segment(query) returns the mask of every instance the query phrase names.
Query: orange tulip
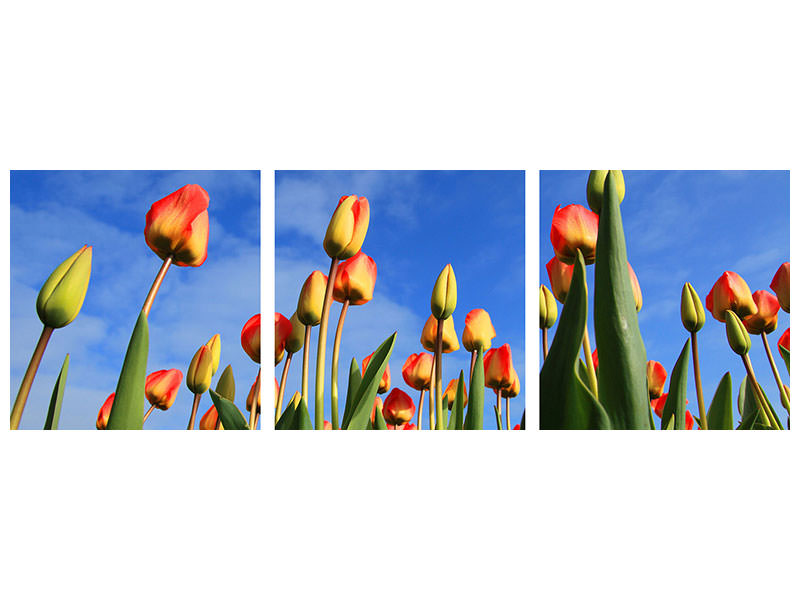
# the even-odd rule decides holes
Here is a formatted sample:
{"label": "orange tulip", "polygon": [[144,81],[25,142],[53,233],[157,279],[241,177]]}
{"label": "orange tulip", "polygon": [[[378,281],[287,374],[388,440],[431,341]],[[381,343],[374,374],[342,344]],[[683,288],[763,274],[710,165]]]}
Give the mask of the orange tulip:
{"label": "orange tulip", "polygon": [[782,309],[789,313],[790,311],[790,262],[784,262],[773,277],[770,287],[776,294]]}
{"label": "orange tulip", "polygon": [[174,264],[178,266],[201,266],[206,259],[209,235],[208,194],[200,185],[191,184],[185,186],[154,203],[146,215],[145,238],[147,244],[162,260],[172,256]]}
{"label": "orange tulip", "polygon": [[170,408],[174,402],[183,379],[183,373],[177,369],[169,369],[156,371],[147,376],[145,383],[145,394],[147,399],[151,405],[161,410],[166,410]]}
{"label": "orange tulip", "polygon": [[356,255],[360,250],[367,232],[370,212],[368,198],[351,195],[341,197],[337,206],[332,216],[323,242],[323,246],[327,254],[332,258],[345,259]]}
{"label": "orange tulip", "polygon": [[402,374],[404,381],[412,388],[419,391],[430,389],[431,373],[434,359],[432,355],[425,353],[411,354],[403,365]]}
{"label": "orange tulip", "polygon": [[199,430],[215,430],[218,418],[218,414],[215,405],[212,404],[210,408],[205,412],[200,421],[199,426]]}
{"label": "orange tulip", "polygon": [[342,263],[337,270],[333,291],[333,299],[342,303],[348,298],[351,305],[360,305],[364,304],[372,299],[377,275],[377,269],[375,260],[360,251],[355,255]]}
{"label": "orange tulip", "polygon": [[[378,389],[378,393],[384,393],[389,390],[391,381],[390,370],[388,363],[387,362],[386,368],[382,376],[380,384]],[[371,359],[374,354],[374,351],[373,353],[364,358],[362,362],[362,378],[365,374],[368,366]]]}
{"label": "orange tulip", "polygon": [[757,310],[756,313],[742,319],[742,323],[750,334],[759,335],[763,332],[768,334],[773,332],[777,328],[778,318],[778,313],[781,307],[778,298],[771,293],[765,290],[757,290],[752,297]]}
{"label": "orange tulip", "polygon": [[687,408],[685,415],[685,430],[692,430],[694,427],[694,419],[689,410]]}
{"label": "orange tulip", "polygon": [[466,350],[470,352],[477,351],[479,347],[483,347],[484,351],[491,347],[492,340],[496,335],[489,313],[483,309],[473,309],[465,316],[465,325],[462,337],[462,342]]}
{"label": "orange tulip", "polygon": [[375,419],[376,411],[380,411],[382,414],[383,406],[383,400],[378,396],[376,396],[370,414],[370,423],[374,424]]}
{"label": "orange tulip", "polygon": [[388,395],[383,405],[382,412],[384,419],[388,425],[401,426],[411,421],[414,415],[416,407],[412,399],[404,392],[398,388],[394,388]]}
{"label": "orange tulip", "polygon": [[[443,320],[442,351],[444,354],[454,352],[460,348],[454,326],[452,315]],[[425,349],[432,352],[436,352],[437,321],[433,316],[429,316],[423,329],[420,341]]]}
{"label": "orange tulip", "polygon": [[511,351],[509,344],[505,344],[497,348],[493,348],[487,351],[484,358],[485,386],[495,390],[507,388],[513,385],[516,374],[513,365]]}
{"label": "orange tulip", "polygon": [[787,328],[781,336],[778,341],[778,346],[783,348],[788,351],[790,351],[790,328]]}
{"label": "orange tulip", "polygon": [[501,396],[504,398],[514,398],[519,394],[520,390],[520,381],[518,375],[516,371],[514,371],[513,376],[513,381],[510,387],[501,390]]}
{"label": "orange tulip", "polygon": [[328,420],[324,420],[323,423],[323,430],[333,430],[332,424]]}
{"label": "orange tulip", "polygon": [[[260,312],[250,318],[245,324],[242,329],[241,336],[241,341],[242,347],[246,354],[256,363],[260,365]],[[291,323],[284,316],[279,313],[275,313],[275,350],[276,356],[283,353],[286,341],[291,333],[292,329]]]}
{"label": "orange tulip", "polygon": [[597,241],[599,221],[598,215],[579,205],[574,204],[563,207],[557,206],[552,222],[550,238],[557,258],[566,264],[574,264],[579,249],[587,265],[593,264],[595,260],[595,250]]}
{"label": "orange tulip", "polygon": [[[443,403],[447,403],[448,409],[452,409],[455,403],[458,385],[458,379],[452,379],[447,386],[444,392],[442,397]],[[468,400],[466,385],[466,382],[465,385],[464,406],[466,407]]]}
{"label": "orange tulip", "polygon": [[[260,362],[260,313],[250,319],[245,325],[241,333],[242,346],[246,353],[256,362]],[[275,312],[275,362],[276,366],[280,362],[279,357],[283,355],[287,341],[293,331],[293,326],[289,319],[280,313]]]}
{"label": "orange tulip", "polygon": [[396,426],[387,424],[387,429],[392,430],[416,430],[417,426],[413,423],[409,422],[401,426]]}
{"label": "orange tulip", "polygon": [[302,287],[298,302],[296,314],[300,322],[306,326],[315,326],[319,324],[321,319],[328,277],[318,270],[314,270],[309,276]]}
{"label": "orange tulip", "polygon": [[574,268],[574,265],[568,265],[562,262],[555,256],[547,263],[546,267],[550,281],[551,287],[554,295],[557,300],[563,304],[565,302],[570,286]]}
{"label": "orange tulip", "polygon": [[[259,411],[261,407],[261,397],[260,393],[261,389],[260,384],[260,370],[254,383],[251,387],[246,400],[246,409],[248,412],[251,411],[254,399],[256,402],[256,406]],[[277,378],[276,383],[277,385]]]}
{"label": "orange tulip", "polygon": [[115,396],[113,392],[105,401],[101,407],[96,420],[96,428],[99,430],[106,430]]}
{"label": "orange tulip", "polygon": [[649,395],[651,400],[658,398],[661,396],[667,377],[667,373],[662,364],[657,361],[648,360],[646,368]]}
{"label": "orange tulip", "polygon": [[643,298],[638,279],[633,269],[628,262],[628,267],[631,285],[633,293],[635,304],[635,308],[637,312],[641,310],[643,303]]}
{"label": "orange tulip", "polygon": [[725,271],[721,277],[714,284],[706,299],[706,307],[712,314],[715,319],[721,322],[725,323],[725,311],[730,310],[734,312],[741,318],[754,314],[757,310],[747,283],[737,273],[730,271]]}

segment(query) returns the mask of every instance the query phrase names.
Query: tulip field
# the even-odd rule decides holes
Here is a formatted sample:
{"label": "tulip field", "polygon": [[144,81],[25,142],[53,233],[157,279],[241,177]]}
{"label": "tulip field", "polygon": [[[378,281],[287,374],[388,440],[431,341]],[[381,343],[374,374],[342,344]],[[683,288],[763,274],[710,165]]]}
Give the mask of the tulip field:
{"label": "tulip field", "polygon": [[602,170],[581,172],[540,172],[540,232],[541,284],[539,288],[540,370],[540,429],[782,430],[790,428],[790,353],[789,172],[651,172]]}
{"label": "tulip field", "polygon": [[[249,186],[251,193],[238,208],[249,206],[259,215],[258,174],[243,172],[13,172],[12,177],[12,261],[19,256],[34,256],[33,264],[12,277],[12,387],[11,428],[59,429],[62,412],[70,417],[68,428],[125,429],[256,429],[260,416],[260,319],[258,293],[258,246],[242,239],[238,251],[233,245],[237,238],[230,212],[223,209],[231,199],[224,184]],[[46,237],[39,240],[39,249],[31,253],[27,225],[37,228],[44,213],[49,213]],[[224,246],[208,244],[218,234],[232,260],[228,266],[212,253]],[[232,297],[225,287],[242,294],[249,286],[251,297],[222,306],[215,304]],[[234,263],[249,265],[241,274],[256,284],[240,288]],[[201,270],[211,263],[213,283],[190,272]],[[208,181],[211,192],[193,181],[193,177]],[[91,315],[81,319],[85,302],[91,306]],[[78,238],[84,245],[64,252]],[[52,203],[53,196],[62,196],[64,203]],[[107,386],[103,392],[95,388],[102,380]],[[60,256],[60,261],[44,264],[50,257]],[[56,375],[52,375],[53,364],[61,364]],[[240,386],[237,406],[236,379]],[[19,364],[19,380],[13,374]]]}

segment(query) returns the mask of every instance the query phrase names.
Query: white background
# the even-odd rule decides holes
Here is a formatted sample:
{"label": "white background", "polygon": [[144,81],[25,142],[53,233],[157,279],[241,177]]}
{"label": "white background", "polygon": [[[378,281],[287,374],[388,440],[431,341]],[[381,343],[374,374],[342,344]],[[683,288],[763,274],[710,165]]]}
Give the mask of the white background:
{"label": "white background", "polygon": [[[528,313],[535,316],[538,200],[537,169],[618,166],[625,168],[789,169],[798,161],[797,20],[788,3],[676,2],[650,8],[650,3],[366,2],[247,3],[106,2],[5,3],[2,10],[1,169],[117,169],[263,169],[263,314],[272,313],[272,169],[490,168],[527,169]],[[535,432],[536,394],[529,391],[529,430],[520,434],[324,435],[269,431],[220,436],[178,433],[0,432],[2,507],[0,578],[5,597],[156,598],[451,598],[797,598],[797,445],[794,434]],[[8,343],[0,347],[0,390],[8,388]],[[8,250],[8,186],[2,186],[4,252]],[[536,381],[536,352],[527,352],[529,381]],[[528,345],[538,344],[535,318],[529,318]],[[8,286],[8,260],[0,261],[2,286]],[[0,314],[8,315],[8,288],[0,297]]]}

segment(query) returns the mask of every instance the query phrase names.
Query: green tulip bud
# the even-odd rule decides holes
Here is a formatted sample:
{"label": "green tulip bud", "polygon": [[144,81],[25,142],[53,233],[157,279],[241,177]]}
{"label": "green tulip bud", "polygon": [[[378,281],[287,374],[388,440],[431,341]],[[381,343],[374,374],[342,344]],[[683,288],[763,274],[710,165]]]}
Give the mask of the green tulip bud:
{"label": "green tulip bud", "polygon": [[729,344],[732,350],[737,354],[744,357],[749,351],[751,347],[751,338],[740,318],[732,310],[726,310],[725,314],[726,326],[726,332]]}
{"label": "green tulip bud", "polygon": [[217,383],[215,390],[220,396],[232,402],[235,400],[235,384],[232,367],[229,364],[223,371]]}
{"label": "green tulip bud", "polygon": [[451,316],[455,309],[457,297],[457,290],[456,281],[451,264],[447,264],[438,277],[433,289],[431,300],[431,311],[434,318],[443,320]]}
{"label": "green tulip bud", "polygon": [[36,307],[38,315],[44,325],[53,328],[61,328],[72,322],[80,312],[88,288],[91,272],[92,246],[84,246],[59,265],[45,282],[40,291],[37,300]]}
{"label": "green tulip bud", "polygon": [[705,320],[705,310],[701,300],[691,284],[687,282],[683,286],[681,302],[681,319],[684,327],[690,332],[698,332],[704,326]]}
{"label": "green tulip bud", "polygon": [[609,172],[612,177],[612,181],[616,184],[616,188],[620,203],[624,200],[625,188],[624,178],[621,170],[591,170],[587,184],[587,201],[592,211],[599,215],[601,210],[605,182]]}
{"label": "green tulip bud", "polygon": [[540,287],[539,301],[540,299],[540,329],[548,329],[554,325],[557,318],[557,304],[554,296],[546,286],[542,284]]}

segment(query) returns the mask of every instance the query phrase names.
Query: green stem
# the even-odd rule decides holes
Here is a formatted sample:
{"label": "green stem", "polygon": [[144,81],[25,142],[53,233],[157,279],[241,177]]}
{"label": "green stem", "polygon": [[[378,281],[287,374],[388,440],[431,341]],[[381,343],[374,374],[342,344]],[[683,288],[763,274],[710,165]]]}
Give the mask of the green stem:
{"label": "green stem", "polygon": [[443,329],[443,319],[437,319],[436,359],[436,430],[443,430],[447,428],[444,423],[444,419],[442,407],[442,361]]}
{"label": "green stem", "polygon": [[306,407],[308,406],[308,378],[309,356],[309,348],[310,342],[311,326],[305,326],[304,347],[303,355],[302,372],[301,395]]}
{"label": "green stem", "polygon": [[693,359],[693,367],[695,378],[696,390],[698,406],[700,414],[700,426],[701,430],[708,430],[707,417],[704,402],[701,382],[701,378],[699,364],[699,356],[696,332],[692,331],[691,334],[691,343]]}
{"label": "green stem", "polygon": [[757,381],[755,375],[751,362],[748,355],[744,354],[742,358],[744,364],[753,390],[754,395],[759,403],[760,408],[765,415],[770,426],[775,430],[779,430],[780,428],[770,410],[766,399],[763,395],[760,386]]}
{"label": "green stem", "polygon": [[275,424],[277,424],[281,414],[288,372],[292,357],[292,353],[288,352],[286,358],[279,388],[278,396],[276,400],[275,411]]}
{"label": "green stem", "polygon": [[319,328],[319,338],[317,352],[316,379],[315,384],[315,430],[324,430],[324,394],[325,362],[327,335],[327,329],[333,289],[339,258],[332,258],[326,288]]}
{"label": "green stem", "polygon": [[784,408],[789,412],[790,404],[790,400],[782,382],[780,375],[768,344],[766,334],[762,331],[761,335],[763,344],[772,370],[776,382],[778,386]]}
{"label": "green stem", "polygon": [[54,328],[45,325],[36,346],[33,354],[23,378],[10,416],[10,429],[17,430],[24,410],[31,387],[45,350]]}
{"label": "green stem", "polygon": [[470,369],[469,374],[469,381],[471,382],[475,364],[476,363],[477,355],[477,350],[473,350],[471,353]]}
{"label": "green stem", "polygon": [[588,333],[588,327],[585,327],[583,341],[583,348],[591,389],[596,398],[598,398],[598,387],[596,374],[592,357],[591,347],[590,345]]}
{"label": "green stem", "polygon": [[338,374],[339,354],[342,331],[345,318],[349,305],[349,298],[346,298],[343,303],[339,318],[335,335],[334,345],[332,355],[332,370],[331,377],[332,429],[339,430],[338,404]]}
{"label": "green stem", "polygon": [[511,430],[510,419],[510,398],[506,397],[505,399],[506,421],[506,430]]}
{"label": "green stem", "polygon": [[429,416],[429,430],[435,430],[435,409],[434,405],[435,401],[435,392],[436,388],[434,379],[435,371],[436,357],[434,352],[434,360],[431,367],[429,398],[428,406]]}
{"label": "green stem", "polygon": [[195,393],[194,398],[192,409],[188,426],[187,425],[187,430],[194,430],[195,421],[200,399],[202,394]]}

